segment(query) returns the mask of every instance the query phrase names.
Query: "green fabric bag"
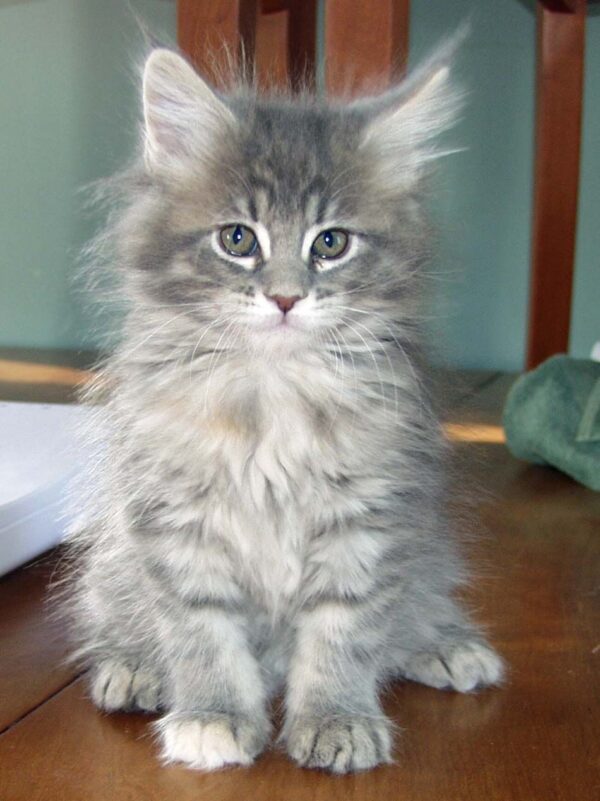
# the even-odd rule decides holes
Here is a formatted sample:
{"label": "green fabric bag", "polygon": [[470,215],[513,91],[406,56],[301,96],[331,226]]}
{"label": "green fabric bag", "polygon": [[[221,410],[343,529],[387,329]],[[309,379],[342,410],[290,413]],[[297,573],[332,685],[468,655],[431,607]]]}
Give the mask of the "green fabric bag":
{"label": "green fabric bag", "polygon": [[520,377],[510,391],[505,405],[503,422],[509,449],[516,457],[539,464],[552,465],[593,490],[600,491],[600,362],[560,355],[551,358],[534,370]]}

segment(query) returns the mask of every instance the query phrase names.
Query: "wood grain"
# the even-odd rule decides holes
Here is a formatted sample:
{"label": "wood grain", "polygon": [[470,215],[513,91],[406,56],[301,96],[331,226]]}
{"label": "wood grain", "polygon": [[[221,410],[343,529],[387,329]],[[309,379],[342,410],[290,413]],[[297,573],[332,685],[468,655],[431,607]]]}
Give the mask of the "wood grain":
{"label": "wood grain", "polygon": [[177,0],[177,33],[179,46],[198,70],[202,76],[218,88],[225,88],[232,66],[235,71],[242,59],[242,53],[248,63],[252,63],[254,57],[258,0]]}
{"label": "wood grain", "polygon": [[[235,769],[207,775],[159,764],[148,718],[136,715],[100,715],[91,705],[80,680],[62,691],[0,736],[0,800],[7,801],[123,801],[140,798],[155,801],[274,801],[494,801],[597,801],[600,796],[600,765],[597,745],[600,733],[600,494],[586,490],[555,470],[528,465],[512,458],[503,445],[480,442],[459,445],[456,459],[465,468],[456,483],[471,486],[477,513],[487,532],[470,550],[479,578],[467,595],[476,617],[488,624],[490,637],[511,665],[506,687],[470,695],[440,692],[410,683],[393,685],[386,694],[385,707],[400,727],[395,764],[366,774],[339,778],[297,769],[278,750],[267,753],[251,769]],[[499,424],[504,397],[514,378],[481,376],[457,400],[451,419],[455,424]]]}
{"label": "wood grain", "polygon": [[0,586],[0,730],[4,729],[62,688],[74,678],[74,671],[63,664],[67,651],[66,637],[62,625],[52,618],[46,599],[48,581],[55,570],[60,555],[56,552],[1,579]]}
{"label": "wood grain", "polygon": [[243,58],[255,71],[258,86],[264,89],[291,86],[294,90],[305,86],[314,87],[316,47],[316,0],[290,0],[274,3],[260,3],[256,0],[178,0],[178,40],[181,48],[204,76],[216,86],[225,87],[229,67],[240,63]]}
{"label": "wood grain", "polygon": [[46,403],[70,403],[76,401],[78,390],[94,376],[89,368],[98,361],[99,354],[89,351],[60,350],[56,349],[10,348],[2,347],[0,351],[0,400],[41,402]]}
{"label": "wood grain", "polygon": [[534,202],[527,366],[531,369],[553,354],[568,351],[576,232],[580,156],[586,5],[585,0],[574,0],[572,14],[538,2],[538,19],[536,143]]}
{"label": "wood grain", "polygon": [[409,0],[379,0],[375,3],[364,0],[325,0],[325,79],[327,91],[332,94],[346,96],[378,90],[385,87],[404,73],[408,58]]}
{"label": "wood grain", "polygon": [[317,0],[288,0],[289,14],[288,45],[291,87],[296,90],[304,88],[315,89],[316,52],[317,24]]}
{"label": "wood grain", "polygon": [[288,9],[271,13],[259,15],[257,22],[255,57],[255,71],[257,83],[260,88],[266,90],[276,87],[287,87],[289,82],[289,54],[288,49],[289,15]]}
{"label": "wood grain", "polygon": [[576,12],[579,0],[540,0],[541,3],[546,9],[563,13],[571,13]]}
{"label": "wood grain", "polygon": [[7,401],[23,401],[41,403],[73,403],[77,401],[78,387],[73,385],[31,382],[24,381],[17,384],[13,382],[0,380],[0,399]]}

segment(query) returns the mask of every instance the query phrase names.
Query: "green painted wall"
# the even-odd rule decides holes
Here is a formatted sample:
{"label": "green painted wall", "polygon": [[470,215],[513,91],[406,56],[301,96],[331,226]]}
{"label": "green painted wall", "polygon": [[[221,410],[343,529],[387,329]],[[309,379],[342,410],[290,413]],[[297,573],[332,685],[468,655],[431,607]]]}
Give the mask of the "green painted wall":
{"label": "green painted wall", "polygon": [[[535,73],[535,5],[533,0],[476,0],[415,0],[411,5],[411,63],[415,63],[442,37],[469,17],[473,33],[461,51],[456,72],[468,95],[462,121],[448,137],[450,143],[465,147],[464,152],[449,157],[441,166],[432,205],[439,230],[439,256],[434,267],[437,301],[432,322],[439,348],[449,362],[463,366],[519,369],[524,364],[529,279]],[[580,204],[570,352],[577,357],[589,356],[593,343],[600,339],[600,15],[588,14],[586,78]]]}
{"label": "green painted wall", "polygon": [[441,353],[451,362],[470,367],[492,366],[505,369],[518,367],[523,363],[529,251],[529,230],[533,144],[532,133],[534,78],[534,16],[516,0],[500,3],[495,0],[478,0],[475,9],[472,0],[416,0],[411,5],[411,63],[415,63],[442,38],[470,17],[472,33],[460,52],[456,67],[457,82],[468,93],[461,121],[447,136],[448,143],[465,149],[440,162],[434,186],[433,207],[440,238],[439,255],[434,266],[434,287],[437,295],[433,323]]}
{"label": "green painted wall", "polygon": [[[133,87],[136,54],[142,51],[141,36],[124,0],[0,0],[0,223],[0,346],[93,347],[101,338],[109,320],[91,317],[82,298],[72,285],[78,250],[94,230],[95,220],[83,212],[81,186],[120,167],[133,146],[138,108]],[[131,4],[142,15],[155,32],[165,32],[171,42],[175,27],[175,3],[164,0],[137,0]]]}
{"label": "green painted wall", "polygon": [[573,354],[581,357],[589,355],[593,343],[600,340],[600,10],[588,17],[586,44],[586,80],[584,100],[584,122],[582,142],[582,165],[580,190],[575,285],[570,347]]}
{"label": "green painted wall", "polygon": [[[71,284],[77,250],[93,231],[98,219],[84,215],[79,186],[111,172],[125,162],[135,139],[137,108],[134,81],[136,56],[141,50],[140,36],[123,0],[0,0],[0,261],[0,345],[91,347],[100,342],[112,323],[106,318],[92,318]],[[534,19],[529,0],[476,0],[412,0],[411,59],[414,63],[470,14],[474,32],[461,53],[457,73],[470,94],[461,123],[448,137],[450,143],[467,149],[443,161],[432,204],[439,231],[439,257],[433,270],[437,297],[431,322],[447,360],[464,366],[515,369],[523,364],[528,283],[533,141]],[[589,18],[587,75],[580,218],[571,352],[586,356],[600,329],[600,16]],[[136,0],[132,4],[156,33],[172,41],[175,28],[175,3],[164,0]]]}

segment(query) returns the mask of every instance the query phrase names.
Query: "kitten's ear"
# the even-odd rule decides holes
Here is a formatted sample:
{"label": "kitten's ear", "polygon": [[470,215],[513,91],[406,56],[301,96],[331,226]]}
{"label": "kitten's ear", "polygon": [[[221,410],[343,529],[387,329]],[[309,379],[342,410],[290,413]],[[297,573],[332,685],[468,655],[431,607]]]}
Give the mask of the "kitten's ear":
{"label": "kitten's ear", "polygon": [[234,121],[233,114],[185,60],[174,52],[166,49],[157,49],[152,52],[146,62],[143,75],[143,104],[145,127],[145,143],[144,154],[146,165],[152,172],[182,169],[191,157],[201,157],[224,129]]}
{"label": "kitten's ear", "polygon": [[463,94],[451,82],[451,66],[457,47],[465,39],[466,31],[461,30],[404,82],[380,97],[357,104],[361,113],[367,117],[362,145],[376,147],[384,175],[400,189],[409,189],[420,177],[429,161],[449,152],[436,147],[434,139],[454,123],[462,106]]}

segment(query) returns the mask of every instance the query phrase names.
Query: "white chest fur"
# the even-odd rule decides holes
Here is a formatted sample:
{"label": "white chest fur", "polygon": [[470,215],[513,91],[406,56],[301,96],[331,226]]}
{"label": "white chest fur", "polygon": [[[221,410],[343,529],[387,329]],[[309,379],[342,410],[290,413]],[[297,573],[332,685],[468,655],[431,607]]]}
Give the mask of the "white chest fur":
{"label": "white chest fur", "polygon": [[193,504],[181,512],[188,520],[201,519],[205,542],[225,544],[238,577],[273,611],[294,596],[304,578],[310,544],[319,530],[357,510],[362,501],[351,493],[343,493],[335,478],[357,470],[358,461],[364,463],[365,455],[357,425],[359,419],[348,392],[343,397],[335,377],[323,369],[307,370],[300,366],[284,374],[267,367],[259,374],[241,370],[221,370],[212,376],[210,385],[176,387],[149,404],[135,425],[147,444],[172,466],[174,474],[185,476],[187,485],[207,488]]}

